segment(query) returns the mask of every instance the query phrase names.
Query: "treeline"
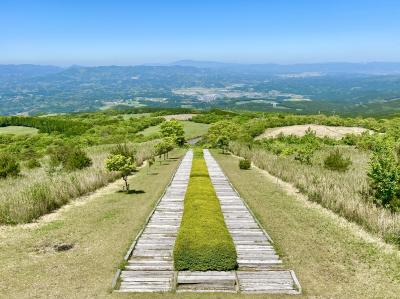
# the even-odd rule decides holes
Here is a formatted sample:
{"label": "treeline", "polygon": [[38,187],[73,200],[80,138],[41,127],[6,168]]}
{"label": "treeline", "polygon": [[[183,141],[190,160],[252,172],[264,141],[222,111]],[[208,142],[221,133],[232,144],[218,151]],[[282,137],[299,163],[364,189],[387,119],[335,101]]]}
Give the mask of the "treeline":
{"label": "treeline", "polygon": [[13,126],[23,126],[30,127],[38,129],[40,133],[49,133],[56,132],[64,134],[69,136],[72,135],[78,135],[82,134],[91,127],[89,124],[84,123],[71,120],[55,118],[45,117],[33,117],[11,116],[5,117],[0,117],[0,127]]}

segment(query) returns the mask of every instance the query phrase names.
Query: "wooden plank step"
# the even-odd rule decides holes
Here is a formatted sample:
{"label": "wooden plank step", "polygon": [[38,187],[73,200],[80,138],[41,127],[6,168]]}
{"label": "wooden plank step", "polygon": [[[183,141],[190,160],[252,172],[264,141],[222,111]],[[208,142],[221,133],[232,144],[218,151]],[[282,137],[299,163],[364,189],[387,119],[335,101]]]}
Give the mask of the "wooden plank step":
{"label": "wooden plank step", "polygon": [[153,270],[160,271],[169,270],[173,270],[173,266],[171,265],[160,265],[156,264],[144,265],[139,265],[135,263],[130,265],[125,266],[125,270]]}
{"label": "wooden plank step", "polygon": [[183,292],[187,291],[196,292],[236,292],[236,276],[234,272],[225,272],[213,271],[199,272],[179,271],[177,278],[177,292]]}
{"label": "wooden plank step", "polygon": [[175,274],[174,273],[173,271],[125,271],[125,270],[121,272],[121,277],[142,277],[146,276],[157,277],[171,277]]}
{"label": "wooden plank step", "polygon": [[298,283],[297,278],[293,278],[292,271],[285,270],[281,271],[269,270],[271,271],[253,271],[255,272],[238,271],[237,273],[239,284],[239,289],[244,293],[277,293],[298,294],[300,291]]}

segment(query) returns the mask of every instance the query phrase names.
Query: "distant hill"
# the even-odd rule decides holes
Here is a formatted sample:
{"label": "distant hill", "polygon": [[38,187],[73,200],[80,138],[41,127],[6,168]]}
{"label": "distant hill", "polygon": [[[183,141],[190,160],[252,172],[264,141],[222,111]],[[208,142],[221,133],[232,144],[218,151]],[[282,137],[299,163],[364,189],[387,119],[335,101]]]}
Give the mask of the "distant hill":
{"label": "distant hill", "polygon": [[42,76],[50,74],[54,74],[62,71],[64,69],[56,66],[46,65],[34,65],[30,64],[12,65],[13,64],[7,65],[0,65],[0,79],[24,79],[34,77]]}

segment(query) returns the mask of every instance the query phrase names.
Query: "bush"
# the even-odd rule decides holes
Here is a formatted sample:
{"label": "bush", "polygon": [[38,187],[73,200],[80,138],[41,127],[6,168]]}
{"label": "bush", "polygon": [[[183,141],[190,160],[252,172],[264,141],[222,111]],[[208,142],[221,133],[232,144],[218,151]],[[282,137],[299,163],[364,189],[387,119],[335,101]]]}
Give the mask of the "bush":
{"label": "bush", "polygon": [[218,198],[217,198],[209,176],[205,162],[202,156],[199,157],[201,150],[195,150],[190,180],[185,197],[183,218],[174,247],[174,262],[175,270],[205,271],[209,270],[222,271],[227,271],[237,269],[237,257],[232,238],[227,229],[224,220]]}
{"label": "bush", "polygon": [[313,156],[314,152],[314,149],[311,148],[306,146],[303,146],[299,148],[295,154],[295,160],[296,160],[303,164],[307,164],[309,165],[311,164],[311,160]]}
{"label": "bush", "polygon": [[0,154],[0,178],[5,178],[9,176],[17,176],[20,172],[20,166],[17,160],[12,156],[8,154],[2,153],[4,154]]}
{"label": "bush", "polygon": [[350,159],[351,158],[347,158],[343,157],[342,153],[337,149],[336,150],[331,152],[326,158],[324,161],[324,166],[325,168],[330,170],[343,172],[347,171],[350,166],[352,163]]}
{"label": "bush", "polygon": [[375,149],[371,158],[369,165],[370,166],[368,174],[370,181],[370,187],[374,196],[374,202],[379,205],[389,208],[394,211],[398,210],[400,207],[399,201],[400,195],[400,167],[396,160],[396,156],[393,149],[388,145],[382,145]]}
{"label": "bush", "polygon": [[129,146],[125,143],[123,144],[118,144],[111,150],[111,154],[114,155],[121,155],[130,158],[135,161],[136,161],[136,156],[137,150],[136,152],[135,148]]}
{"label": "bush", "polygon": [[66,170],[71,171],[81,169],[88,167],[92,165],[91,159],[87,156],[86,152],[81,149],[77,147],[69,146],[59,146],[49,150],[50,158],[50,162],[52,167],[56,167],[60,165]]}
{"label": "bush", "polygon": [[91,159],[87,156],[86,152],[79,148],[75,148],[69,152],[66,160],[64,164],[64,168],[69,171],[81,169],[88,167],[92,165],[92,163]]}
{"label": "bush", "polygon": [[341,140],[342,143],[347,145],[354,146],[356,145],[359,139],[359,136],[358,136],[354,134],[346,134]]}
{"label": "bush", "polygon": [[251,168],[251,161],[247,159],[243,159],[239,160],[239,168],[245,170],[247,170]]}
{"label": "bush", "polygon": [[32,169],[36,168],[41,167],[41,163],[37,159],[33,158],[29,160],[28,160],[26,164],[26,166],[28,169]]}

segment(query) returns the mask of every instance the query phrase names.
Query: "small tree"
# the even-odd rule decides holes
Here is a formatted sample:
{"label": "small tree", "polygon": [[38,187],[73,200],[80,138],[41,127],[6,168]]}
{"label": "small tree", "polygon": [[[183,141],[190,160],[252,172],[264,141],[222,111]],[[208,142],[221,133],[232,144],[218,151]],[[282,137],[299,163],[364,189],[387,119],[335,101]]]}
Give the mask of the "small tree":
{"label": "small tree", "polygon": [[369,165],[368,177],[370,178],[370,186],[375,198],[374,200],[376,204],[396,210],[397,209],[400,196],[400,168],[395,156],[394,149],[388,144],[376,147],[372,155]]}
{"label": "small tree", "polygon": [[175,145],[175,139],[172,137],[165,137],[163,141],[165,144],[165,151],[166,151],[165,153],[168,159],[168,153],[174,149]]}
{"label": "small tree", "polygon": [[295,154],[295,160],[296,160],[303,164],[311,164],[312,156],[313,158],[314,151],[311,147],[307,146],[303,146],[298,149],[297,150]]}
{"label": "small tree", "polygon": [[166,145],[165,143],[161,141],[160,143],[159,141],[159,143],[155,145],[155,150],[156,154],[159,158],[160,166],[161,164],[161,157],[164,153],[165,155],[166,149]]}
{"label": "small tree", "polygon": [[12,156],[8,154],[5,153],[1,153],[3,154],[0,154],[0,178],[5,178],[9,176],[17,176],[20,172],[20,165],[16,159]]}
{"label": "small tree", "polygon": [[160,165],[161,163],[161,156],[164,155],[164,160],[170,151],[174,148],[174,143],[175,145],[174,139],[171,137],[164,137],[159,143],[155,145],[155,151],[157,156],[159,156],[160,160]]}
{"label": "small tree", "polygon": [[206,135],[206,141],[210,143],[213,146],[219,146],[218,142],[223,136],[223,139],[227,139],[229,144],[229,141],[233,140],[237,140],[242,134],[243,133],[240,126],[237,124],[233,122],[225,120],[214,123],[210,127]]}
{"label": "small tree", "polygon": [[92,165],[92,162],[85,151],[78,147],[69,145],[64,145],[49,149],[50,160],[50,164],[51,168],[56,168],[62,166],[66,170],[71,171],[88,167]]}
{"label": "small tree", "polygon": [[216,144],[222,151],[222,153],[225,153],[227,151],[229,144],[229,140],[228,136],[224,135],[218,137]]}
{"label": "small tree", "polygon": [[115,155],[110,155],[106,160],[106,169],[109,171],[116,171],[121,173],[121,176],[125,183],[125,189],[127,192],[129,191],[128,176],[133,172],[136,170],[136,166],[132,159],[133,158],[122,156],[124,155],[117,154]]}
{"label": "small tree", "polygon": [[155,162],[155,159],[153,155],[152,157],[148,159],[148,165],[149,165],[147,173],[149,173],[150,169]]}
{"label": "small tree", "polygon": [[331,170],[336,171],[344,172],[347,171],[350,166],[352,162],[351,162],[350,158],[346,157],[348,158],[343,157],[342,153],[337,149],[336,150],[332,152],[328,155],[324,161],[324,167]]}
{"label": "small tree", "polygon": [[170,120],[172,121],[167,121],[162,123],[160,127],[162,137],[166,138],[167,137],[173,138],[174,142],[175,143],[180,146],[181,146],[185,143],[184,132],[183,124],[175,120]]}

